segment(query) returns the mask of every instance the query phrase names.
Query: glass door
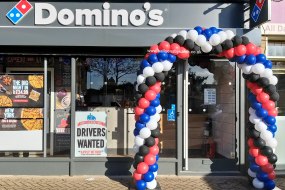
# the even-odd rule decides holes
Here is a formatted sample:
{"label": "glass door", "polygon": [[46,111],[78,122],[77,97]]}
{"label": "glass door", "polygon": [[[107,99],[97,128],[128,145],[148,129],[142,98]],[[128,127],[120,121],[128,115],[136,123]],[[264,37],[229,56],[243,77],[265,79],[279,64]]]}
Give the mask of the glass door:
{"label": "glass door", "polygon": [[184,100],[188,106],[188,108],[184,107],[184,113],[185,120],[184,123],[184,141],[187,147],[184,146],[184,155],[185,159],[184,170],[188,170],[192,172],[223,171],[234,171],[238,169],[237,149],[236,126],[236,108],[237,104],[236,91],[236,64],[223,60],[211,60],[207,57],[201,57],[197,59],[190,59],[186,74],[187,79],[184,78],[188,85],[184,86],[189,90]]}

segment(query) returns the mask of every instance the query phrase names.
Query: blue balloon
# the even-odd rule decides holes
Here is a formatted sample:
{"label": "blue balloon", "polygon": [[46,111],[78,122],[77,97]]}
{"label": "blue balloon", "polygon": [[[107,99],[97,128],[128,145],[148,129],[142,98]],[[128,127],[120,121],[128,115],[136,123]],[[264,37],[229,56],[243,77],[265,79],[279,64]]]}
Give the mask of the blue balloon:
{"label": "blue balloon", "polygon": [[199,33],[197,34],[201,34],[203,30],[202,27],[198,26],[197,25],[194,29]]}
{"label": "blue balloon", "polygon": [[135,125],[136,129],[140,130],[139,131],[146,126],[146,125],[137,121]]}
{"label": "blue balloon", "polygon": [[270,60],[266,60],[263,64],[264,64],[265,68],[273,69],[272,68],[272,62]]}
{"label": "blue balloon", "polygon": [[275,133],[277,130],[277,126],[275,125],[270,125],[269,127],[268,125],[268,130],[272,132],[273,133]]}
{"label": "blue balloon", "polygon": [[153,172],[148,172],[144,174],[143,177],[144,181],[149,182],[153,180],[154,179],[154,175]]}
{"label": "blue balloon", "polygon": [[156,163],[154,164],[149,166],[149,171],[154,172],[158,171],[158,164]]}
{"label": "blue balloon", "polygon": [[212,31],[209,29],[205,29],[203,32],[204,35],[207,39],[208,41],[212,35]]}
{"label": "blue balloon", "polygon": [[156,97],[157,98],[159,99],[161,95],[160,94],[159,92]]}
{"label": "blue balloon", "polygon": [[136,129],[135,128],[133,132],[134,136],[135,136],[139,135],[139,131],[141,130]]}
{"label": "blue balloon", "polygon": [[267,124],[271,125],[275,125],[276,121],[276,118],[272,116],[266,116],[268,117],[264,118],[264,120]]}
{"label": "blue balloon", "polygon": [[258,117],[263,118],[267,117],[268,116],[268,112],[264,109],[262,108],[260,108],[255,111],[257,112],[255,112]]}
{"label": "blue balloon", "polygon": [[252,93],[250,92],[248,95],[248,99],[250,102],[254,101],[258,101],[256,99],[256,96]]}
{"label": "blue balloon", "polygon": [[158,60],[160,61],[164,61],[168,59],[168,53],[164,51],[160,51],[157,55]]}
{"label": "blue balloon", "polygon": [[263,54],[258,54],[256,57],[256,62],[260,63],[264,63],[266,60],[266,56]]}
{"label": "blue balloon", "polygon": [[160,105],[160,100],[157,98],[155,99],[149,103],[151,104],[149,105],[156,107]]}
{"label": "blue balloon", "polygon": [[261,107],[262,109],[262,104],[256,101],[252,101],[251,103],[251,107],[256,110],[260,109]]}
{"label": "blue balloon", "polygon": [[156,54],[151,54],[150,56],[149,54],[148,61],[150,64],[154,64],[154,63],[158,62],[158,59]]}
{"label": "blue balloon", "polygon": [[139,120],[141,123],[146,123],[150,121],[150,116],[148,114],[144,113],[145,114],[140,115]]}
{"label": "blue balloon", "polygon": [[159,155],[156,155],[156,161],[160,160],[159,159]]}
{"label": "blue balloon", "polygon": [[248,160],[251,162],[255,161],[255,158],[253,156],[249,155],[248,156]]}
{"label": "blue balloon", "polygon": [[236,56],[236,62],[240,64],[244,63],[246,58],[246,55],[241,55],[243,56]]}
{"label": "blue balloon", "polygon": [[271,179],[268,178],[268,174],[264,172],[260,171],[256,173],[256,176],[260,181],[265,182]]}
{"label": "blue balloon", "polygon": [[146,108],[145,113],[151,116],[155,114],[156,112],[156,108],[152,106],[148,106],[150,107]]}
{"label": "blue balloon", "polygon": [[264,188],[267,190],[271,190],[275,188],[275,186],[276,186],[274,181],[272,180],[268,180],[270,181],[266,181],[264,184]]}
{"label": "blue balloon", "polygon": [[209,28],[212,32],[212,34],[214,34],[218,33],[218,29],[215,27],[211,27]]}
{"label": "blue balloon", "polygon": [[140,67],[142,70],[146,67],[150,67],[151,65],[147,60],[143,60],[141,63]]}
{"label": "blue balloon", "polygon": [[262,171],[261,170],[260,166],[253,162],[252,163],[251,161],[250,166],[251,171],[256,172]]}
{"label": "blue balloon", "polygon": [[248,55],[245,59],[245,62],[249,65],[254,65],[256,62],[256,57],[252,54]]}
{"label": "blue balloon", "polygon": [[168,53],[168,59],[166,59],[172,63],[174,63],[176,60],[176,56],[170,53]]}
{"label": "blue balloon", "polygon": [[147,185],[145,181],[143,180],[138,180],[136,183],[136,189],[139,190],[145,190],[147,187]]}

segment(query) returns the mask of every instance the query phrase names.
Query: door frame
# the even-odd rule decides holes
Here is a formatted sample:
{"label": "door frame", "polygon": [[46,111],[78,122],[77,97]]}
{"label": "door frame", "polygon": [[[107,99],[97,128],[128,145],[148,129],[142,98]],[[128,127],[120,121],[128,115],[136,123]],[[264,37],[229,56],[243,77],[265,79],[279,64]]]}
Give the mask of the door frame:
{"label": "door frame", "polygon": [[[54,113],[55,107],[55,98],[54,79],[54,68],[48,68],[47,71],[51,73],[51,79],[50,77],[51,83],[50,96],[50,112],[50,122],[49,120],[50,129],[49,133],[51,133],[50,140],[50,155],[53,155],[54,141],[53,135],[55,127]],[[44,68],[42,67],[7,67],[6,69],[6,73],[19,71],[34,72],[44,72]],[[48,147],[44,147],[45,150]],[[45,136],[48,134],[44,134]],[[46,104],[46,99],[45,102]]]}

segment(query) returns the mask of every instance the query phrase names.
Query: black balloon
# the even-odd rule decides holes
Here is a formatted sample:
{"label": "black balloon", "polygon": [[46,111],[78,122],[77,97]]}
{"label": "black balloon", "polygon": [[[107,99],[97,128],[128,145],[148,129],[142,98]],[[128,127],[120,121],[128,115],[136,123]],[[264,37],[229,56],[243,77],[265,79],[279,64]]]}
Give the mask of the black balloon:
{"label": "black balloon", "polygon": [[133,168],[137,169],[137,167],[139,163],[135,162],[133,164]]}
{"label": "black balloon", "polygon": [[273,92],[275,93],[270,94],[270,99],[273,101],[278,101],[280,96],[279,97],[279,93],[277,92]]}
{"label": "black balloon", "polygon": [[271,94],[276,92],[276,90],[277,90],[275,85],[271,84],[267,85],[269,86],[266,86],[264,90],[268,93]]}
{"label": "black balloon", "polygon": [[263,139],[259,138],[255,139],[254,140],[254,145],[257,147],[261,148],[265,146],[266,144],[266,143]]}
{"label": "black balloon", "polygon": [[168,43],[172,44],[174,40],[173,37],[170,36],[166,38],[165,41],[170,42]]}
{"label": "black balloon", "polygon": [[266,146],[262,148],[261,151],[262,154],[268,157],[272,155],[273,153],[273,149],[271,147],[267,146]]}
{"label": "black balloon", "polygon": [[233,42],[232,41],[227,39],[228,40],[225,40],[222,44],[222,46],[223,50],[227,50],[233,48]]}
{"label": "black balloon", "polygon": [[197,53],[201,52],[201,48],[199,46],[195,44],[194,49],[193,47],[193,51],[195,51]]}
{"label": "black balloon", "polygon": [[195,45],[193,40],[189,39],[186,39],[183,46],[187,49],[190,50],[192,50],[193,49]]}
{"label": "black balloon", "polygon": [[[254,129],[250,129],[249,132],[249,136],[252,138],[256,139],[260,137],[260,132],[256,130],[253,128]],[[264,143],[265,143],[265,142],[264,141]]]}
{"label": "black balloon", "polygon": [[147,155],[149,152],[149,147],[148,147],[144,145],[142,146],[140,146],[139,149],[139,154],[143,156]]}
{"label": "black balloon", "polygon": [[155,146],[155,139],[152,137],[148,137],[150,138],[145,139],[145,145],[149,147],[153,146],[154,144]]}
{"label": "black balloon", "polygon": [[159,137],[160,133],[160,129],[159,128],[155,128],[157,129],[151,130],[151,135],[154,139],[155,138]]}
{"label": "black balloon", "polygon": [[273,155],[269,156],[268,160],[271,164],[275,164],[276,163],[278,159],[276,155],[275,154],[271,154]]}
{"label": "black balloon", "polygon": [[242,44],[245,45],[249,44],[250,43],[249,39],[245,36],[242,36]]}
{"label": "black balloon", "polygon": [[168,76],[168,71],[163,71],[163,74],[166,76],[164,77]]}
{"label": "black balloon", "polygon": [[143,83],[139,85],[138,88],[139,92],[143,94],[150,88],[145,84]]}
{"label": "black balloon", "polygon": [[164,81],[165,77],[165,74],[163,73],[155,73],[154,78],[155,76],[156,80],[161,82]]}
{"label": "black balloon", "polygon": [[256,82],[259,78],[260,80],[260,75],[259,74],[255,74],[254,73],[250,74],[250,76],[249,81],[252,82]]}
{"label": "black balloon", "polygon": [[184,43],[184,41],[185,41],[183,36],[179,35],[177,35],[174,39],[174,43],[178,43],[181,47]]}
{"label": "black balloon", "polygon": [[257,80],[257,84],[261,87],[263,87],[263,88],[269,85],[269,79],[265,78],[266,77],[262,77]]}
{"label": "black balloon", "polygon": [[134,161],[137,163],[143,162],[144,160],[144,156],[141,155],[137,153],[134,158]]}
{"label": "black balloon", "polygon": [[136,101],[137,100],[141,98],[143,95],[139,93],[136,93],[135,96]]}
{"label": "black balloon", "polygon": [[156,77],[152,76],[150,76],[146,78],[145,83],[147,86],[151,86],[155,84],[157,81],[156,82]]}
{"label": "black balloon", "polygon": [[241,44],[242,44],[242,40],[243,42],[242,37],[238,36],[236,36],[232,39],[233,43],[233,44],[235,47]]}
{"label": "black balloon", "polygon": [[243,78],[247,80],[249,80],[251,76],[252,75],[248,74],[242,73]]}
{"label": "black balloon", "polygon": [[221,45],[219,43],[217,46],[213,46],[212,52],[215,54],[220,54],[223,50]]}

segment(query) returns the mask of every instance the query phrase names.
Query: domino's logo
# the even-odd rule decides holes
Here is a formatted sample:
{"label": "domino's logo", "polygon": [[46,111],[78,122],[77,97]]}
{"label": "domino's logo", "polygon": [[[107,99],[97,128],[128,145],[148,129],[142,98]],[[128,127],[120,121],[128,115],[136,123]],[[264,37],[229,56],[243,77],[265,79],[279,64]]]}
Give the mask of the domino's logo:
{"label": "domino's logo", "polygon": [[33,6],[26,0],[20,0],[6,15],[6,16],[12,23],[16,25],[17,24],[33,9]]}
{"label": "domino's logo", "polygon": [[257,22],[261,11],[264,4],[265,0],[256,0],[256,2],[253,9],[251,14],[251,18],[252,18],[254,22]]}

